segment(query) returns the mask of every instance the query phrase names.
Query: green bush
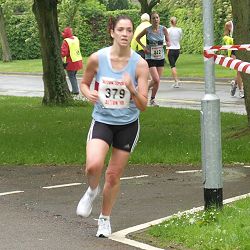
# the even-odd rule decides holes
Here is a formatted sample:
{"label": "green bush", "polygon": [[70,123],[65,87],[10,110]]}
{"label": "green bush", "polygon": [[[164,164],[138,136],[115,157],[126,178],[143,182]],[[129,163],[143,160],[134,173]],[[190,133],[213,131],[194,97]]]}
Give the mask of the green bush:
{"label": "green bush", "polygon": [[27,13],[20,15],[12,15],[8,21],[7,33],[9,44],[13,59],[33,59],[40,58],[40,44],[37,24],[34,17],[32,13]]}
{"label": "green bush", "polygon": [[[157,10],[161,18],[161,23],[167,27],[169,26],[169,18],[172,16],[176,16],[178,21],[178,26],[182,28],[184,34],[182,42],[182,53],[189,54],[193,54],[202,53],[203,49],[203,30],[202,1],[198,0],[182,0],[176,1],[162,0],[161,4],[157,6],[156,10]],[[224,30],[224,26],[225,22],[232,19],[232,11],[231,7],[230,0],[213,0],[214,12],[214,44],[221,44]],[[165,14],[168,13],[168,20],[162,18],[167,15]]]}
{"label": "green bush", "polygon": [[[101,4],[96,0],[88,0],[79,3],[76,13],[73,12],[74,7],[70,1],[63,0],[58,6],[59,31],[63,31],[63,28],[70,25],[73,29],[75,35],[79,37],[81,45],[81,49],[83,56],[88,56],[95,51],[101,48],[109,45],[111,41],[107,29],[108,21],[110,16],[129,15],[134,22],[136,27],[140,22],[140,10],[136,9],[107,11],[105,5]],[[183,29],[184,35],[182,42],[182,53],[193,54],[202,53],[203,47],[203,35],[202,12],[202,6],[200,1],[196,3],[196,0],[192,0],[190,3],[177,0],[178,4],[168,5],[163,3],[154,8],[159,12],[161,19],[161,24],[169,28],[169,18],[174,15],[178,20],[178,26]],[[33,14],[30,7],[22,14],[8,14],[6,20],[6,30],[13,59],[33,59],[40,58],[40,46],[38,28]],[[214,22],[215,30],[214,34],[215,40],[215,44],[221,44],[221,40],[223,33],[224,22],[230,19],[231,11],[231,6],[229,0],[214,0]],[[0,56],[2,54],[0,46]]]}
{"label": "green bush", "polygon": [[130,17],[136,25],[139,23],[139,19],[140,15],[139,16],[138,10],[122,10],[102,12],[97,10],[98,11],[86,12],[80,12],[82,13],[75,21],[75,33],[78,37],[80,39],[81,43],[82,52],[84,56],[88,56],[95,51],[111,44],[111,40],[110,36],[108,32],[108,23],[110,16],[126,15]]}

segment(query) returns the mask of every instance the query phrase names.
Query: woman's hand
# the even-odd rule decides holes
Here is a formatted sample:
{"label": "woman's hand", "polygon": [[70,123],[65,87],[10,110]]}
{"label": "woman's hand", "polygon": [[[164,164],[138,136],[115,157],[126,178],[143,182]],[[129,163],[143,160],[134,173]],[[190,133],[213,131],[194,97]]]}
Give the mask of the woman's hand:
{"label": "woman's hand", "polygon": [[86,96],[89,101],[94,104],[97,102],[98,98],[98,91],[94,90],[89,92],[88,96]]}
{"label": "woman's hand", "polygon": [[132,82],[130,75],[129,76],[128,72],[125,72],[123,75],[122,81],[124,82],[129,91],[130,91],[131,95],[135,95],[136,94],[136,90],[133,83]]}
{"label": "woman's hand", "polygon": [[150,52],[148,48],[144,46],[143,49],[145,54],[149,54]]}

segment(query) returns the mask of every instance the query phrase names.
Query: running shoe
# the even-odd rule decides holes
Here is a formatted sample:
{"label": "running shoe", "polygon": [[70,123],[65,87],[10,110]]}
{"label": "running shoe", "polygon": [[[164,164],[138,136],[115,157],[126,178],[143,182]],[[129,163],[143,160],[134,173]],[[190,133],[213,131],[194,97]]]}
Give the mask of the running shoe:
{"label": "running shoe", "polygon": [[89,187],[79,202],[77,207],[76,214],[83,217],[87,217],[91,214],[93,205],[93,203],[95,199],[99,193],[99,191],[100,193],[99,186],[94,190],[90,190],[92,189]]}
{"label": "running shoe", "polygon": [[174,88],[180,88],[180,83],[179,82],[175,82],[172,86]]}
{"label": "running shoe", "polygon": [[231,91],[230,89],[231,96],[234,96],[236,92],[237,86],[237,84],[235,80],[232,80],[231,83]]}
{"label": "running shoe", "polygon": [[242,90],[239,91],[239,96],[240,98],[244,98],[244,91]]}
{"label": "running shoe", "polygon": [[150,102],[150,106],[159,107],[159,106],[155,101],[155,99],[151,99]]}
{"label": "running shoe", "polygon": [[97,237],[106,238],[110,236],[111,234],[111,230],[110,219],[103,218],[99,218],[98,221],[98,230],[96,235]]}

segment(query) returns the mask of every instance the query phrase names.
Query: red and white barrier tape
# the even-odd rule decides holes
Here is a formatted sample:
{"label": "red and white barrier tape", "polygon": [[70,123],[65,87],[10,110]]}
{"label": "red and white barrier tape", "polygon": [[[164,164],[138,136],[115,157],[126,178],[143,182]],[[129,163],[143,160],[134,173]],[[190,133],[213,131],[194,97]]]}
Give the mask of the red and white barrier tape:
{"label": "red and white barrier tape", "polygon": [[242,72],[249,74],[250,74],[250,63],[242,61],[237,59],[233,59],[233,58],[215,54],[214,52],[221,50],[250,50],[250,44],[244,44],[242,45],[217,45],[208,47],[204,47],[204,59],[207,60],[211,58],[213,58],[215,63],[216,64]]}

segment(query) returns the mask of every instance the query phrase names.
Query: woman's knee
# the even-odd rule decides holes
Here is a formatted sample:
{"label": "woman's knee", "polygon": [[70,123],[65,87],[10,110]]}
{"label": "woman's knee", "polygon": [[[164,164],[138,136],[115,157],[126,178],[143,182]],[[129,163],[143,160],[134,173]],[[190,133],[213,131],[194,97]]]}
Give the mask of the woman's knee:
{"label": "woman's knee", "polygon": [[105,182],[109,184],[112,187],[118,184],[119,184],[120,180],[120,175],[117,173],[112,171],[108,171],[107,169],[105,177]]}
{"label": "woman's knee", "polygon": [[152,77],[152,80],[155,86],[156,84],[158,86],[160,83],[160,79],[158,77],[154,77],[153,79]]}
{"label": "woman's knee", "polygon": [[91,161],[93,162],[89,162],[86,164],[86,168],[85,171],[86,175],[99,175],[97,174],[101,173],[102,169],[104,163],[102,163],[98,161]]}

